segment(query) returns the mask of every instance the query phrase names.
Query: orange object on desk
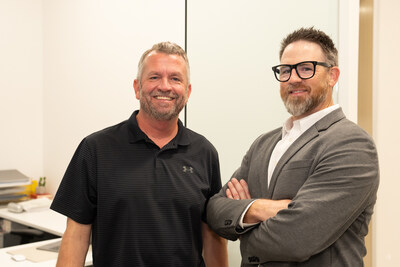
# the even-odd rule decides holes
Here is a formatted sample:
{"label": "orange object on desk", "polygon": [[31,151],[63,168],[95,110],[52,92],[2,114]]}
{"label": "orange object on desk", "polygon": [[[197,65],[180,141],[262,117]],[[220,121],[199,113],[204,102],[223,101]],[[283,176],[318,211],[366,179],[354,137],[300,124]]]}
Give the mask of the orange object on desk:
{"label": "orange object on desk", "polygon": [[48,193],[42,194],[37,194],[33,193],[35,194],[31,194],[31,198],[33,199],[44,198],[52,199],[52,195]]}

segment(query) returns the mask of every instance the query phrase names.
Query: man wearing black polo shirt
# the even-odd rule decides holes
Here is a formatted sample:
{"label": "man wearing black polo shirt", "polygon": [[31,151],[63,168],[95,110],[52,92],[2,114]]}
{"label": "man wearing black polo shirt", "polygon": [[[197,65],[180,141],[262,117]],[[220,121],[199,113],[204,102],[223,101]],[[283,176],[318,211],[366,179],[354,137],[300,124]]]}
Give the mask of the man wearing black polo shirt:
{"label": "man wearing black polo shirt", "polygon": [[202,136],[184,127],[178,118],[180,112],[187,102],[191,92],[188,60],[184,51],[175,44],[166,42],[157,44],[144,53],[139,63],[137,79],[133,82],[136,96],[140,103],[140,110],[134,112],[128,120],[90,135],[82,140],[69,165],[53,202],[51,208],[67,216],[67,228],[62,240],[57,266],[82,266],[92,237],[93,266],[180,266],[184,267],[197,266],[227,266],[226,242],[210,230],[205,222],[206,218],[205,209],[208,199],[221,189],[221,184],[217,152],[210,142]]}

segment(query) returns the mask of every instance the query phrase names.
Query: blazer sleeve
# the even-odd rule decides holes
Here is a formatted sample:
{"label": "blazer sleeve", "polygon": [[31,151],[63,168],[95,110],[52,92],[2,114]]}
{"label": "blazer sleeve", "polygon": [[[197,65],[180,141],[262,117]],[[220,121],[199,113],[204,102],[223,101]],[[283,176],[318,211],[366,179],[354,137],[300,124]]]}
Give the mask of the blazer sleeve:
{"label": "blazer sleeve", "polygon": [[[241,216],[247,207],[254,199],[244,200],[233,200],[226,197],[227,184],[225,184],[218,194],[214,195],[210,200],[207,207],[207,221],[210,226],[215,232],[224,237],[231,240],[236,240],[241,235],[251,230],[255,226],[242,229],[239,225],[239,221]],[[236,170],[232,176],[238,179],[244,179],[248,184],[256,185],[252,188],[248,188],[250,189],[251,196],[258,197],[260,193],[261,186],[257,185],[261,181],[262,177],[266,178],[268,158],[267,160],[268,153],[267,151],[269,146],[265,146],[265,140],[270,138],[280,132],[280,128],[269,135],[262,135],[255,140],[246,154],[243,159],[240,167]],[[251,183],[249,180],[249,174],[253,174],[251,178]]]}

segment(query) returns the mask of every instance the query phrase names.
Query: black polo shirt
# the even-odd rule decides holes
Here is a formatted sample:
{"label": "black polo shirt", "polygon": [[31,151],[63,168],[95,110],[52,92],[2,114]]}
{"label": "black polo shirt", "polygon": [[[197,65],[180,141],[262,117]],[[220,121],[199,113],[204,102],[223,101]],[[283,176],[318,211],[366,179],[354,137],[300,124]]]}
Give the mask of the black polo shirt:
{"label": "black polo shirt", "polygon": [[90,135],[81,142],[72,159],[63,178],[51,208],[82,224],[92,224],[92,245],[94,266],[203,266],[202,249],[201,221],[206,219],[205,210],[207,200],[221,189],[219,164],[217,151],[209,141],[202,136],[184,127],[179,120],[178,124],[179,128],[177,136],[161,149],[150,140],[138,127],[136,119],[137,111],[128,120]]}

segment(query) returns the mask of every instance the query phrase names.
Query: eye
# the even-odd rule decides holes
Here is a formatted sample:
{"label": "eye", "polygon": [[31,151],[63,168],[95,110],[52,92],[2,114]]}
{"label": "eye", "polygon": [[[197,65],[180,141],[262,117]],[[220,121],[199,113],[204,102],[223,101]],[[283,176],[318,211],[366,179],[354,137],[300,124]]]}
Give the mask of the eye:
{"label": "eye", "polygon": [[290,67],[281,67],[279,70],[279,74],[283,75],[285,74],[289,74],[291,71]]}
{"label": "eye", "polygon": [[177,77],[172,77],[171,80],[175,82],[181,82],[181,78]]}
{"label": "eye", "polygon": [[314,68],[315,67],[311,64],[309,63],[305,63],[300,65],[299,65],[297,69],[299,70],[297,71],[304,72],[313,72]]}
{"label": "eye", "polygon": [[300,69],[300,71],[307,71],[305,72],[309,71],[311,71],[314,70],[310,67],[306,66],[301,66]]}

